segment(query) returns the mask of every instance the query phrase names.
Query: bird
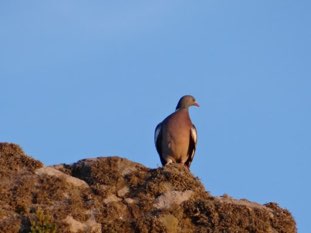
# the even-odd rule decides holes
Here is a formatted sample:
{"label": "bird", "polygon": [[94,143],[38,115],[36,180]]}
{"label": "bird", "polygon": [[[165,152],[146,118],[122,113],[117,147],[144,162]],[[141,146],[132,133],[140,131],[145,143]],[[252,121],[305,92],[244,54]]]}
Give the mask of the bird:
{"label": "bird", "polygon": [[196,100],[192,95],[185,95],[180,98],[177,105],[175,112],[172,113],[156,126],[154,134],[154,138],[155,146],[160,158],[162,165],[164,166],[171,163],[179,163],[185,165],[190,171],[190,166],[195,154],[197,142],[197,130],[195,126],[192,122],[189,115],[189,107],[193,106],[200,107]]}

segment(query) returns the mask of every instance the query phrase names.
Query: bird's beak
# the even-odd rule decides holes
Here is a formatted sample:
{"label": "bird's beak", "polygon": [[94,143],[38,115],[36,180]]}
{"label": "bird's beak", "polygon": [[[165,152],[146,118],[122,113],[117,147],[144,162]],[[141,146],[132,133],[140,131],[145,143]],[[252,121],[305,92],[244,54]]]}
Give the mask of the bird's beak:
{"label": "bird's beak", "polygon": [[196,101],[193,105],[197,107],[200,107],[198,103]]}

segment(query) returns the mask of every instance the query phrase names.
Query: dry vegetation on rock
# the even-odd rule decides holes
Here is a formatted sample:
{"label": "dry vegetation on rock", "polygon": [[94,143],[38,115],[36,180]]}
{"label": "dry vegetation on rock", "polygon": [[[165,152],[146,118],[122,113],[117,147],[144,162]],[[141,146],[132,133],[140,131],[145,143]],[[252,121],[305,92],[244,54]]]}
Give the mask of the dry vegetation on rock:
{"label": "dry vegetation on rock", "polygon": [[31,232],[35,224],[41,224],[38,220],[38,213],[41,213],[41,223],[45,216],[49,216],[47,221],[52,230],[56,228],[58,232],[166,232],[170,233],[181,232],[285,232],[291,233],[296,232],[295,221],[289,212],[274,203],[262,205],[244,200],[236,200],[227,196],[221,197],[212,197],[205,189],[201,182],[182,166],[172,165],[156,169],[149,169],[140,164],[118,157],[100,157],[92,159],[85,159],[71,165],[62,164],[49,167],[44,167],[42,163],[26,155],[18,145],[0,142],[0,232]]}

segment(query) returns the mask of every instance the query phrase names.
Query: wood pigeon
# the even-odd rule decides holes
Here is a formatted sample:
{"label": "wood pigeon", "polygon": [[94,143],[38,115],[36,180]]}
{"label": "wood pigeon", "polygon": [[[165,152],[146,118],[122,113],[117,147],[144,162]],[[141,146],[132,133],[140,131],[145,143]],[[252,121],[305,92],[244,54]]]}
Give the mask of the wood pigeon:
{"label": "wood pigeon", "polygon": [[160,157],[161,162],[163,166],[164,166],[170,163],[180,163],[185,165],[189,169],[195,153],[197,141],[197,132],[196,128],[192,123],[189,114],[188,108],[191,106],[199,106],[194,97],[190,95],[186,95],[181,97],[176,107],[176,111],[167,117],[160,123],[156,127],[154,137],[156,149]]}

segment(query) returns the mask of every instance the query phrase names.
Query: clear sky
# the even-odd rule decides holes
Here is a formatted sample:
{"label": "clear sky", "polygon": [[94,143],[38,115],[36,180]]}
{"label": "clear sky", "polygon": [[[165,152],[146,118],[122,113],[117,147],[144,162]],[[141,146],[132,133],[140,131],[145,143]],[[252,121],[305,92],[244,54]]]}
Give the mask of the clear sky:
{"label": "clear sky", "polygon": [[194,175],[200,178],[208,191],[215,195],[227,194],[235,198],[244,198],[261,203],[273,201],[290,210],[297,221],[299,232],[306,233],[311,231],[310,215],[311,118],[311,1],[268,0],[252,1],[248,0],[162,1],[72,1],[0,1],[0,91],[1,117],[0,140],[18,143],[30,155],[48,165],[62,163],[73,163],[83,158],[118,155],[154,168],[161,165],[153,143],[154,126],[175,109],[178,99],[185,94],[193,94],[202,107],[191,109],[191,117],[198,130],[199,141],[197,151],[191,169]]}

